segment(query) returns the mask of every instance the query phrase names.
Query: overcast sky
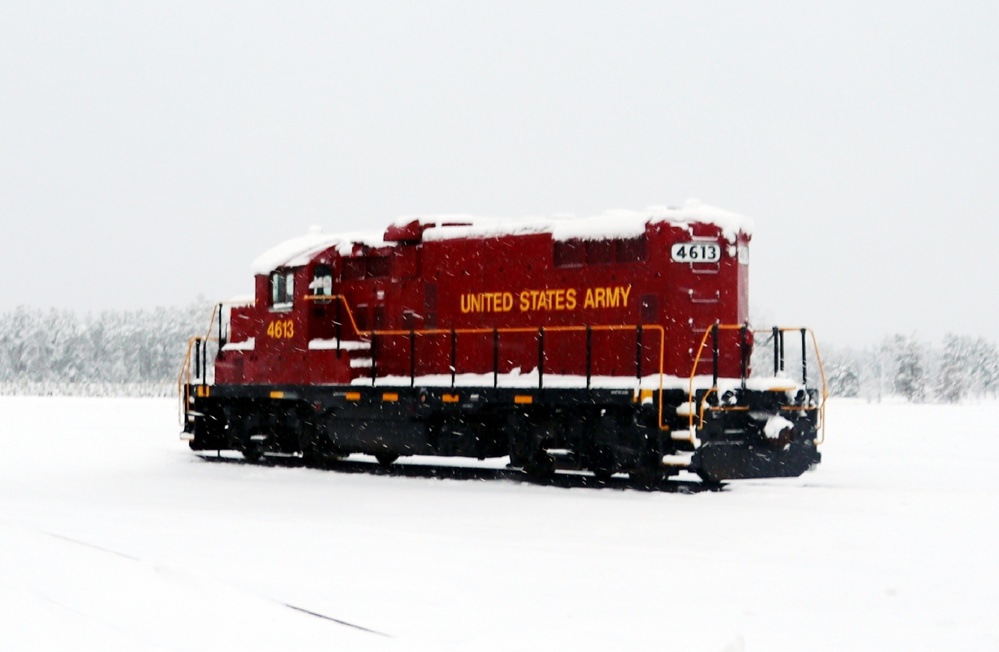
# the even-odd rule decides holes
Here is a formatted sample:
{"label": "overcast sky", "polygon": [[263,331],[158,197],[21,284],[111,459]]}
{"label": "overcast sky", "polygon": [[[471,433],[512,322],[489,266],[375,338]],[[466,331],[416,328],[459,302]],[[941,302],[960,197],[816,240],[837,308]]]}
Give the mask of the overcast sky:
{"label": "overcast sky", "polygon": [[811,325],[825,342],[862,345],[899,331],[936,342],[947,330],[999,339],[999,182],[999,10],[998,2],[487,2],[23,2],[0,0],[0,312],[21,304],[89,311],[185,304],[196,297],[226,298],[251,291],[250,263],[261,251],[318,223],[327,231],[380,229],[400,215],[453,212],[500,216],[600,213],[608,209],[680,204],[689,197],[755,218],[750,298],[757,321]]}

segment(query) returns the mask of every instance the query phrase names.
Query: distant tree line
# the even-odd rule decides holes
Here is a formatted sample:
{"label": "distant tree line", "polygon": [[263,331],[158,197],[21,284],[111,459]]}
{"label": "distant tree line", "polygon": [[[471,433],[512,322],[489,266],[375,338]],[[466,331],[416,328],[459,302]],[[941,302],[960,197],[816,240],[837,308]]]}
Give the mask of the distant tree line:
{"label": "distant tree line", "polygon": [[985,339],[947,334],[939,347],[922,342],[914,335],[896,334],[885,338],[880,344],[862,349],[836,348],[824,351],[824,366],[830,392],[833,396],[858,397],[876,401],[896,396],[912,402],[937,402],[954,403],[966,399],[995,398],[999,392],[999,351],[994,343]]}
{"label": "distant tree line", "polygon": [[80,315],[71,311],[20,307],[0,315],[0,394],[51,395],[130,395],[163,396],[172,394],[190,335],[205,333],[212,313],[212,304],[202,299],[182,308],[162,308],[128,311],[106,311],[96,314]]}

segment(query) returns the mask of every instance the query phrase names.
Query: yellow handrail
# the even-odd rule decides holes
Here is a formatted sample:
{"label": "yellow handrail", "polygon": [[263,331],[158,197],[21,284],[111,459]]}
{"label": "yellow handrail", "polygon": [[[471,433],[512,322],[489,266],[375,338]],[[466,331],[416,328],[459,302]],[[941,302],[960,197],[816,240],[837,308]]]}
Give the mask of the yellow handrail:
{"label": "yellow handrail", "polygon": [[531,327],[477,328],[390,330],[361,330],[358,326],[346,297],[340,293],[335,295],[307,295],[305,299],[311,301],[337,301],[342,303],[347,312],[347,316],[354,331],[361,337],[424,335],[443,335],[452,333],[466,335],[498,333],[502,334],[521,333],[536,333],[541,327],[547,332],[585,332],[588,328],[592,331],[617,331],[636,330],[640,327],[644,330],[659,332],[659,366],[658,370],[659,382],[659,399],[657,424],[660,431],[669,430],[669,426],[663,422],[663,403],[662,398],[664,390],[663,373],[665,345],[665,328],[657,324],[626,324]]}
{"label": "yellow handrail", "polygon": [[[348,300],[343,294],[332,295],[307,295],[305,299],[311,301],[339,301],[345,308],[350,325],[360,338],[369,338],[387,336],[420,336],[453,334],[457,335],[535,333],[542,328],[547,332],[568,332],[603,331],[611,332],[642,329],[659,332],[659,377],[657,426],[661,432],[671,429],[664,421],[664,379],[665,331],[663,326],[656,324],[618,324],[524,327],[388,330],[369,329],[363,330],[359,328]],[[696,353],[689,378],[688,393],[688,405],[693,407],[688,414],[688,441],[696,443],[694,424],[695,411],[702,427],[708,398],[718,387],[712,386],[702,399],[700,407],[695,404],[694,381],[708,337],[714,328],[721,330],[737,330],[745,328],[745,324],[715,324],[706,329]],[[200,340],[205,343],[218,340],[210,335],[220,306],[216,305],[209,320],[206,337],[190,337],[178,379],[178,393],[181,400],[180,417],[182,426],[188,403],[192,366],[191,360],[195,342]],[[825,404],[828,396],[826,378],[815,334],[812,330],[793,327],[779,327],[780,332],[800,331],[804,330],[809,333],[816,358],[822,383],[821,403],[818,408],[820,423],[820,438],[815,442],[818,446],[825,441]],[[751,330],[755,334],[770,330]]]}

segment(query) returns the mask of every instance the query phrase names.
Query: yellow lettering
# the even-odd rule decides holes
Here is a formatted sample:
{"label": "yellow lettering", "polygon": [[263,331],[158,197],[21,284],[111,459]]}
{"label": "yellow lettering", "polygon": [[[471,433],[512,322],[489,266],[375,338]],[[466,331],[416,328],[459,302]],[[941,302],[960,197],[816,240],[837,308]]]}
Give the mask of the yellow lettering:
{"label": "yellow lettering", "polygon": [[521,312],[544,311],[572,311],[580,308],[580,302],[584,309],[616,308],[627,305],[632,286],[612,286],[606,287],[586,288],[584,298],[580,299],[581,289],[572,288],[525,289],[515,293],[507,292],[471,293],[461,295],[461,313],[488,312],[506,312],[517,310]]}
{"label": "yellow lettering", "polygon": [[[587,288],[583,304],[583,309],[606,309],[627,307],[632,286],[618,286]],[[566,293],[565,309],[574,310],[578,304],[575,289],[568,289]]]}
{"label": "yellow lettering", "polygon": [[513,309],[514,301],[513,294],[508,292],[494,292],[490,293],[467,293],[460,296],[460,308],[462,313],[493,312],[506,312]]}

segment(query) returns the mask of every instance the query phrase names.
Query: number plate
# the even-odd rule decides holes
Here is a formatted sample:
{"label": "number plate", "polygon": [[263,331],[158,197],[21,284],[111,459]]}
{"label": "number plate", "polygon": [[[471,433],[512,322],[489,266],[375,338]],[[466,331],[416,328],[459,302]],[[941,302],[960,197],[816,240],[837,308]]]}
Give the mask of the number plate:
{"label": "number plate", "polygon": [[671,257],[673,261],[687,263],[714,263],[719,261],[721,257],[721,248],[719,244],[715,243],[707,243],[690,242],[686,243],[677,243],[672,245],[671,252]]}

